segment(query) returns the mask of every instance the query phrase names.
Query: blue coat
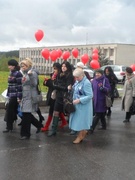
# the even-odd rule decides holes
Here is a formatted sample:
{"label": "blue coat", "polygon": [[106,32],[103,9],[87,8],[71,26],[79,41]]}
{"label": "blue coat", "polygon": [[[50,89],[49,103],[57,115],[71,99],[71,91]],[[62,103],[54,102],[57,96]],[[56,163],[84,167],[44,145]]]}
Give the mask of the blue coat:
{"label": "blue coat", "polygon": [[85,76],[80,82],[76,82],[73,87],[74,88],[73,99],[80,99],[80,103],[75,105],[76,110],[75,112],[70,114],[69,121],[69,128],[76,131],[86,130],[90,129],[91,124],[92,126],[93,114],[93,108],[92,101],[93,95],[91,83]]}
{"label": "blue coat", "polygon": [[108,79],[103,75],[104,76],[100,76],[102,77],[96,79],[96,78],[93,79],[92,84],[94,96],[93,101],[94,99],[94,112],[106,112],[107,109],[106,104],[105,96],[107,93],[108,92],[111,90],[110,84]]}

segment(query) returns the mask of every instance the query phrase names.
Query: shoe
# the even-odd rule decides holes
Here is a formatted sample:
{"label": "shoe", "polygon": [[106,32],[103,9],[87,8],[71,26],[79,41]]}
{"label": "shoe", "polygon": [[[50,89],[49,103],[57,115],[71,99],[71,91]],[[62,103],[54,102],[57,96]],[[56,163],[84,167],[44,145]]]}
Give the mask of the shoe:
{"label": "shoe", "polygon": [[2,132],[5,133],[12,132],[12,130],[9,130],[7,129]]}
{"label": "shoe", "polygon": [[83,140],[78,137],[73,141],[73,144],[78,144],[82,142]]}
{"label": "shoe", "polygon": [[67,125],[67,122],[64,122],[58,127],[63,128],[65,128],[63,127]]}
{"label": "shoe", "polygon": [[106,113],[107,117],[109,117],[111,116],[111,111],[108,111],[107,115]]}
{"label": "shoe", "polygon": [[94,130],[92,129],[91,128],[88,132],[88,134],[93,134]]}
{"label": "shoe", "polygon": [[49,127],[46,126],[40,129],[42,130],[40,131],[44,132],[49,130]]}
{"label": "shoe", "polygon": [[36,134],[38,134],[41,130],[41,128],[37,128]]}
{"label": "shoe", "polygon": [[99,130],[106,130],[106,128],[102,127],[100,128],[97,129]]}
{"label": "shoe", "polygon": [[124,123],[128,123],[129,121],[129,119],[127,119],[122,122]]}
{"label": "shoe", "polygon": [[25,140],[30,138],[26,136],[23,136],[19,139],[21,140]]}
{"label": "shoe", "polygon": [[49,132],[47,136],[49,137],[54,136],[56,136],[56,132],[50,131],[52,132]]}
{"label": "shoe", "polygon": [[76,135],[77,133],[77,131],[72,130],[70,133],[70,135]]}
{"label": "shoe", "polygon": [[19,123],[18,126],[21,126],[22,124],[23,123]]}

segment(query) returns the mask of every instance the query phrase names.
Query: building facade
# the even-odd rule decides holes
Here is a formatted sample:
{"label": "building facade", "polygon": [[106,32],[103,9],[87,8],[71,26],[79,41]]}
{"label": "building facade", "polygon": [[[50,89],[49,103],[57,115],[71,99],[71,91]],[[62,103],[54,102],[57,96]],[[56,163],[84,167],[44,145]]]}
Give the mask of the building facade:
{"label": "building facade", "polygon": [[[46,47],[20,48],[19,53],[19,59],[20,61],[26,58],[27,57],[31,58],[33,62],[35,68],[39,70],[40,73],[45,74],[52,72],[52,66],[54,62],[51,61],[51,59],[47,60],[42,57],[41,52],[44,48],[46,48],[50,51],[60,49],[63,51],[61,52],[68,51],[69,51],[71,55],[67,61],[69,61],[72,65],[76,65],[77,62],[81,61],[81,56],[84,54],[88,54],[90,57],[92,54],[92,50],[96,48],[98,48],[103,56],[109,59],[110,63],[110,64],[125,65],[129,66],[133,64],[135,64],[135,45],[133,44],[125,44],[113,43],[111,44],[96,44],[78,45],[58,46]],[[79,54],[78,58],[74,58],[71,53],[74,48],[76,48],[79,50]],[[60,58],[55,61],[61,63],[62,63],[64,59]],[[89,62],[87,64],[89,67]]]}

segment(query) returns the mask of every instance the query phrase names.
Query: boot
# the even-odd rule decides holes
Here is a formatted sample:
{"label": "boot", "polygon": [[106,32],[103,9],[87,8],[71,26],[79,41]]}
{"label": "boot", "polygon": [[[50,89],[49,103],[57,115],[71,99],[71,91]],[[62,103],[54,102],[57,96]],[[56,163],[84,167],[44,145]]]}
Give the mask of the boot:
{"label": "boot", "polygon": [[44,121],[44,117],[43,117],[39,108],[38,109],[37,111],[36,111],[39,117],[39,120],[42,125],[42,121]]}
{"label": "boot", "polygon": [[41,131],[44,132],[49,130],[49,127],[52,120],[52,116],[49,115],[47,120],[43,128],[41,128]]}
{"label": "boot", "polygon": [[128,123],[129,121],[129,119],[127,119],[122,122],[124,123]]}
{"label": "boot", "polygon": [[73,144],[80,144],[78,143],[82,142],[83,138],[83,131],[80,131],[77,137],[73,142]]}
{"label": "boot", "polygon": [[67,122],[63,113],[60,113],[59,116],[62,122],[62,125],[61,123],[60,128],[62,128],[67,125]]}
{"label": "boot", "polygon": [[57,131],[58,124],[59,120],[59,117],[55,116],[54,115],[52,126],[52,131],[48,133],[48,137],[55,136]]}
{"label": "boot", "polygon": [[85,138],[88,132],[87,130],[82,130],[82,140]]}
{"label": "boot", "polygon": [[93,121],[90,131],[91,133],[89,134],[93,134],[93,133],[99,121],[99,117],[97,116],[96,115],[93,119]]}
{"label": "boot", "polygon": [[108,108],[108,111],[106,115],[108,116],[106,117],[110,117],[111,115],[111,108]]}

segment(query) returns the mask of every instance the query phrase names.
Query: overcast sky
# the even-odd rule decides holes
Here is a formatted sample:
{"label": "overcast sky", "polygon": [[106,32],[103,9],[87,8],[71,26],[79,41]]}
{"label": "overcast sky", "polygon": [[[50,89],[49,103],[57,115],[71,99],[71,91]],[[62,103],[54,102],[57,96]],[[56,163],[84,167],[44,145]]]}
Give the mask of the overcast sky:
{"label": "overcast sky", "polygon": [[[131,0],[22,0],[0,0],[0,51],[5,51],[17,49],[24,47],[33,47],[63,45],[89,44],[110,43],[118,43],[135,44],[135,1]],[[35,32],[39,29],[43,30],[45,35],[43,39],[39,42],[34,38]]]}

